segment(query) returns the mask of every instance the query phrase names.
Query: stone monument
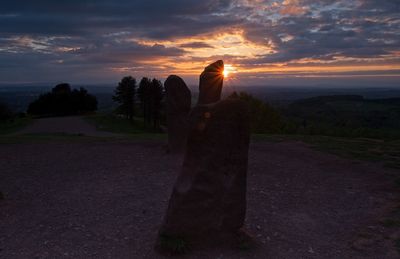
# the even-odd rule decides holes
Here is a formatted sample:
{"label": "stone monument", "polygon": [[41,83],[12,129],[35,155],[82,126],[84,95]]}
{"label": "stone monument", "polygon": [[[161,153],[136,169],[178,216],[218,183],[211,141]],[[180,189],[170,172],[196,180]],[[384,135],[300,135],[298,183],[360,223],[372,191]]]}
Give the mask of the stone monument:
{"label": "stone monument", "polygon": [[200,76],[198,104],[207,104],[216,102],[221,99],[221,93],[223,85],[223,78],[224,64],[222,60],[219,60],[206,67]]}
{"label": "stone monument", "polygon": [[174,153],[179,153],[183,152],[186,145],[187,136],[188,132],[188,122],[189,114],[191,106],[191,93],[189,89],[186,85],[184,81],[178,76],[174,75],[170,75],[167,79],[164,84],[166,89],[167,109],[167,117],[168,139],[168,148],[169,152]]}
{"label": "stone monument", "polygon": [[200,93],[198,105],[191,110],[189,121],[189,131],[182,168],[175,183],[163,224],[160,230],[160,236],[158,246],[162,245],[163,240],[181,240],[195,246],[207,243],[226,243],[235,239],[243,226],[246,212],[246,186],[249,142],[250,131],[249,114],[247,104],[237,99],[220,100],[223,77],[223,61],[217,61],[206,68],[200,77]]}

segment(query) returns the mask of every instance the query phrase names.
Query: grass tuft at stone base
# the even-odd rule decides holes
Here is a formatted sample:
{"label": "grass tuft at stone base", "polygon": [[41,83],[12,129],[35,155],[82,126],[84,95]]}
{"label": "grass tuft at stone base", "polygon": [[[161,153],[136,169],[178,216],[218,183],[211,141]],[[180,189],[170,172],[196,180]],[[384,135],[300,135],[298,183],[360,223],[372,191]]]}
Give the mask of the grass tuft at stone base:
{"label": "grass tuft at stone base", "polygon": [[164,234],[161,234],[158,241],[156,245],[156,251],[157,251],[162,254],[175,255],[179,255],[187,253],[189,249],[189,246],[187,241],[180,237],[175,237]]}

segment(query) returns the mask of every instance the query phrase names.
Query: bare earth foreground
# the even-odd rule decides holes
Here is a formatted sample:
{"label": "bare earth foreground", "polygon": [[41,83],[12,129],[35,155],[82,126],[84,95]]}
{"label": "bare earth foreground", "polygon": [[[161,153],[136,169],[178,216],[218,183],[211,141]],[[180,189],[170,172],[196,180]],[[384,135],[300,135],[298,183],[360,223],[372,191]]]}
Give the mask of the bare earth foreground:
{"label": "bare earth foreground", "polygon": [[88,123],[80,116],[69,116],[67,117],[56,117],[50,118],[38,119],[32,124],[16,133],[19,134],[33,134],[56,133],[65,133],[70,134],[91,136],[98,137],[111,137],[119,135],[107,132],[98,131],[95,126]]}
{"label": "bare earth foreground", "polygon": [[[63,141],[29,144],[0,144],[0,189],[7,199],[0,201],[0,258],[163,258],[152,250],[174,181],[182,158],[166,154],[163,141],[125,141],[120,139],[115,141],[86,141],[70,143]],[[379,221],[396,197],[391,184],[384,177],[385,171],[378,165],[347,160],[313,150],[301,143],[291,142],[274,143],[268,142],[256,142],[251,145],[250,152],[248,183],[248,204],[246,226],[257,242],[257,247],[249,250],[221,248],[204,251],[194,251],[178,258],[398,258],[396,252],[384,238],[379,238],[381,227]],[[373,232],[373,241],[362,237]]]}

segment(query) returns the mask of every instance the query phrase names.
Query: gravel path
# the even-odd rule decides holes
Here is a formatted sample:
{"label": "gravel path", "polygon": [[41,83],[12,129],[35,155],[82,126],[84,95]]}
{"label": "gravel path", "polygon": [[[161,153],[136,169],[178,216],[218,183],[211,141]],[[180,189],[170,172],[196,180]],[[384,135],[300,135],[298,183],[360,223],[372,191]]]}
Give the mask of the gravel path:
{"label": "gravel path", "polygon": [[[163,258],[153,251],[154,243],[180,163],[181,158],[166,154],[161,143],[154,142],[98,143],[60,143],[10,144],[0,146],[0,189],[4,192],[6,199],[0,202],[0,258]],[[280,143],[258,142],[251,145],[249,167],[247,228],[254,236],[258,244],[257,248],[247,251],[228,249],[196,251],[180,258],[394,258],[398,256],[384,239],[359,247],[360,234],[366,229],[373,229],[376,234],[382,230],[378,222],[389,204],[396,198],[390,184],[384,180],[385,171],[378,166],[351,161],[312,150],[300,143]]]}
{"label": "gravel path", "polygon": [[31,134],[54,133],[61,133],[78,135],[82,135],[98,137],[111,137],[118,136],[118,134],[107,132],[98,131],[95,126],[85,121],[83,117],[79,116],[72,116],[68,117],[55,117],[47,118],[35,119],[33,123],[29,125],[25,128],[15,133],[16,134]]}

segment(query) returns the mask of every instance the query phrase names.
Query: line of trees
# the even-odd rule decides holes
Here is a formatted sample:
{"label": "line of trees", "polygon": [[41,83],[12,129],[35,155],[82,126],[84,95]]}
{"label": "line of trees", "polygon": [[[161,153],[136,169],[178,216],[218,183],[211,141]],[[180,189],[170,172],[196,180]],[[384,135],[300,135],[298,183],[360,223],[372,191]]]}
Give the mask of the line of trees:
{"label": "line of trees", "polygon": [[82,114],[88,112],[92,112],[97,110],[97,98],[93,95],[89,94],[87,90],[83,88],[75,89],[71,89],[70,85],[66,83],[62,83],[55,86],[51,91],[51,92],[40,95],[39,98],[32,102],[29,106],[27,112],[30,114],[44,116],[62,116]]}
{"label": "line of trees", "polygon": [[[151,127],[154,129],[160,129],[161,112],[163,105],[162,101],[165,94],[164,86],[160,80],[143,77],[138,86],[136,79],[130,76],[125,76],[118,84],[114,92],[113,100],[119,104],[115,112],[124,116],[133,122],[134,116],[143,116],[143,122],[146,127]],[[139,113],[137,108],[141,109]]]}
{"label": "line of trees", "polygon": [[118,84],[118,85],[114,91],[115,95],[112,96],[113,101],[118,102],[120,105],[117,107],[116,112],[118,114],[122,114],[126,116],[129,120],[133,120],[133,117],[135,113],[135,99],[137,84],[136,79],[130,76],[127,76],[122,79]]}
{"label": "line of trees", "polygon": [[140,104],[143,114],[144,125],[151,126],[155,129],[159,128],[160,124],[160,117],[162,106],[162,100],[165,93],[163,85],[160,80],[154,79],[151,80],[145,76],[140,82],[139,86],[138,95],[140,102]]}

